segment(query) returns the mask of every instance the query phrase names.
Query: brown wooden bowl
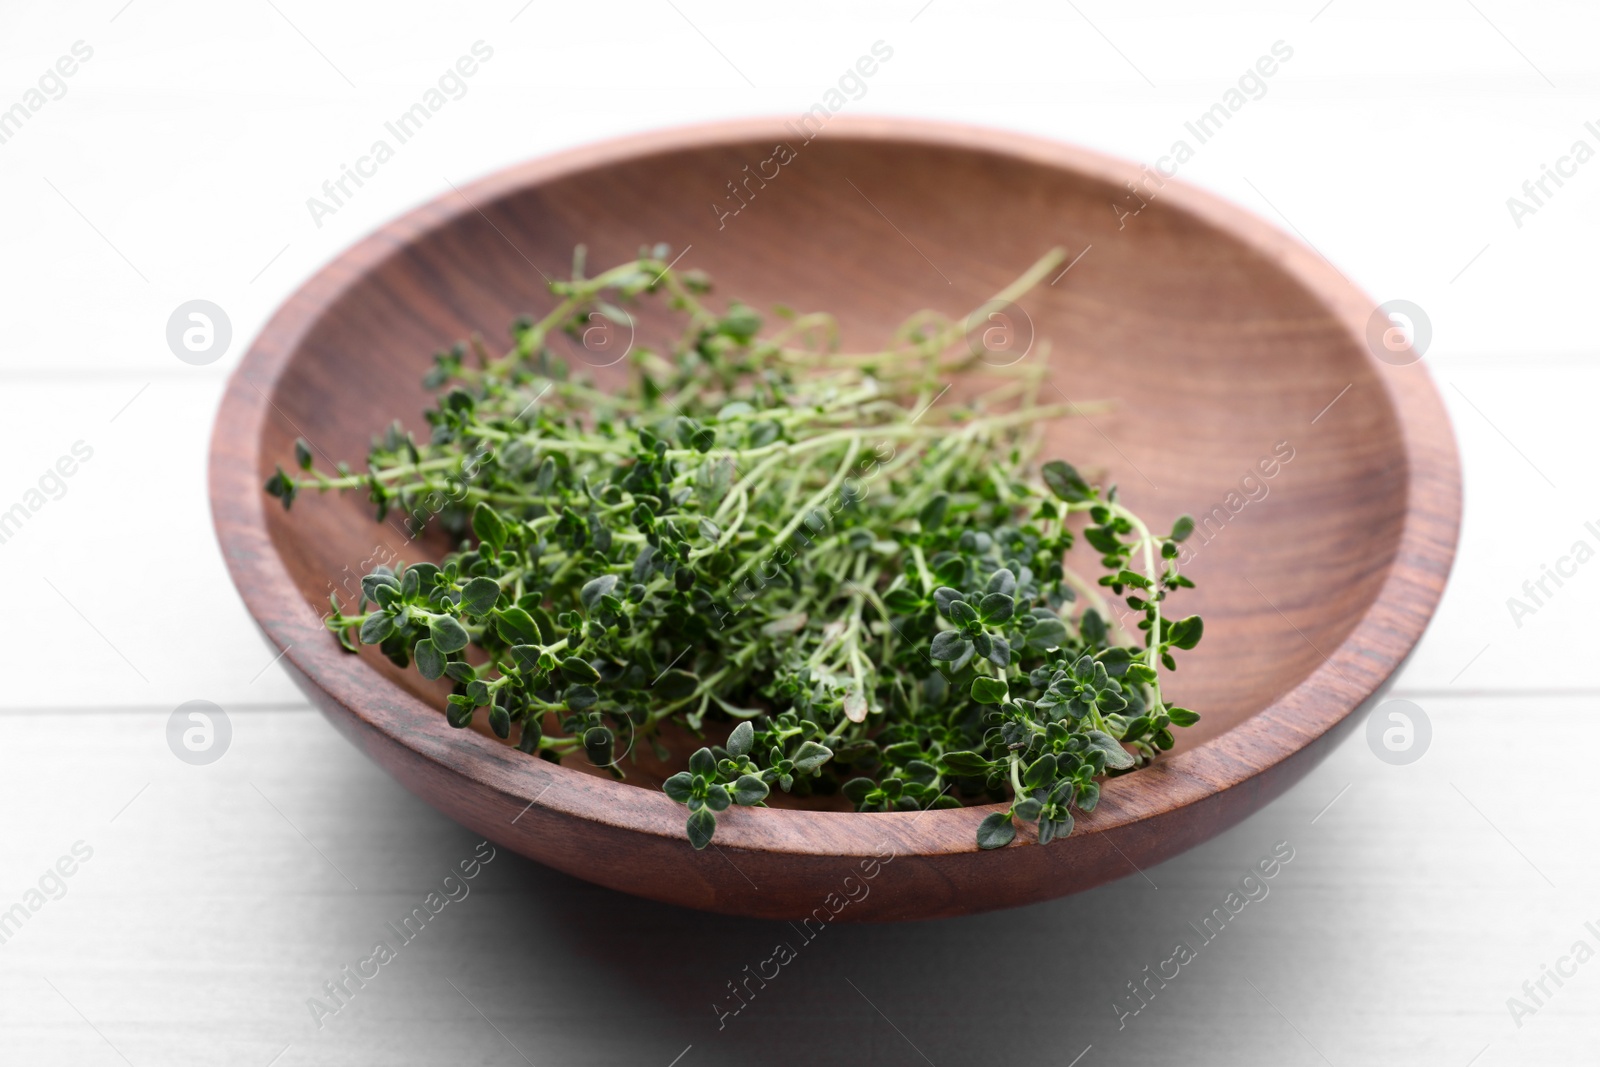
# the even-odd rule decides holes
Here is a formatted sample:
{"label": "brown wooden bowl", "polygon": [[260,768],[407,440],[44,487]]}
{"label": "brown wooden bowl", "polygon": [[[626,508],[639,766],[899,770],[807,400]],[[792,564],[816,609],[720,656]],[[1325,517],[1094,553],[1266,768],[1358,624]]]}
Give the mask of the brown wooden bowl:
{"label": "brown wooden bowl", "polygon": [[[220,542],[241,594],[306,690],[341,730],[417,795],[492,841],[571,874],[629,893],[714,911],[775,919],[920,920],[1029,903],[1084,889],[1162,861],[1240,821],[1304,775],[1415,645],[1439,599],[1453,558],[1460,515],[1459,460],[1444,410],[1425,370],[1408,352],[1377,359],[1366,340],[1374,304],[1317,254],[1242,210],[1173,180],[1156,187],[1135,165],[1026,136],[940,124],[837,118],[812,142],[776,121],[747,121],[640,136],[526,163],[439,198],[364,239],[307,282],[271,319],[233,374],[213,432],[209,488]],[[537,760],[477,732],[449,728],[437,693],[377,657],[345,655],[319,623],[329,594],[379,562],[437,553],[374,519],[360,494],[303,494],[289,515],[261,488],[301,434],[325,457],[361,462],[372,434],[398,413],[419,429],[430,353],[476,331],[499,339],[514,315],[550,306],[541,273],[558,276],[581,241],[592,264],[611,265],[658,241],[688,252],[680,266],[709,270],[725,296],[837,312],[847,344],[877,344],[907,314],[929,305],[958,316],[993,294],[1053,244],[1087,252],[1067,273],[1021,302],[1039,337],[1053,340],[1053,381],[1071,398],[1122,397],[1133,401],[1112,412],[1052,425],[1048,451],[1112,474],[1133,506],[1159,524],[1187,511],[1202,521],[1187,570],[1200,583],[1183,607],[1206,616],[1206,641],[1185,659],[1170,691],[1205,718],[1156,766],[1107,782],[1099,807],[1066,839],[1041,847],[1024,831],[1011,847],[982,853],[973,836],[988,807],[887,814],[734,808],[721,815],[714,847],[698,853],[685,841],[685,810],[654,787],[660,767],[631,785]]]}

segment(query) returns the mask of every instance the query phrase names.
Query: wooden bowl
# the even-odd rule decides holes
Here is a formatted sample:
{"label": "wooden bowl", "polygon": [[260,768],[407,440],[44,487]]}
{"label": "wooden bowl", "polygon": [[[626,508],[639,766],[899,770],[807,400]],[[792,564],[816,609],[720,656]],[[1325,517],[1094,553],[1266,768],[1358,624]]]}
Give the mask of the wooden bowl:
{"label": "wooden bowl", "polygon": [[[417,795],[490,840],[563,871],[628,893],[713,911],[781,919],[924,920],[1044,900],[1131,874],[1205,840],[1255,811],[1308,772],[1415,645],[1439,599],[1453,558],[1460,513],[1459,460],[1444,410],[1426,372],[1409,351],[1377,358],[1367,340],[1374,304],[1314,252],[1240,209],[1173,180],[1157,186],[1134,164],[1019,135],[940,124],[836,118],[811,142],[778,121],[747,121],[636,137],[526,163],[441,197],[366,238],[312,278],[270,320],[233,375],[213,431],[209,490],[222,549],[244,599],[307,691],[341,730]],[[1205,718],[1156,766],[1107,782],[1100,805],[1066,839],[1041,847],[1024,832],[1004,850],[978,851],[974,829],[991,807],[886,814],[735,808],[721,815],[714,847],[698,853],[684,839],[685,809],[654,788],[660,769],[632,785],[531,758],[481,733],[448,727],[438,693],[377,657],[345,655],[319,623],[331,589],[348,589],[373,563],[437,553],[374,519],[360,494],[303,494],[289,515],[261,487],[302,434],[324,458],[362,461],[371,435],[397,414],[419,429],[430,353],[474,332],[500,339],[513,316],[551,305],[541,274],[560,275],[580,241],[605,266],[661,241],[713,276],[723,296],[837,312],[847,344],[877,344],[906,314],[930,306],[958,316],[985,300],[1055,243],[1081,259],[1021,303],[1038,337],[1052,340],[1053,381],[1069,397],[1133,400],[1115,411],[1051,426],[1050,452],[1110,472],[1134,507],[1160,524],[1186,511],[1200,520],[1187,570],[1200,584],[1183,605],[1206,616],[1206,641],[1182,662],[1171,692]]]}

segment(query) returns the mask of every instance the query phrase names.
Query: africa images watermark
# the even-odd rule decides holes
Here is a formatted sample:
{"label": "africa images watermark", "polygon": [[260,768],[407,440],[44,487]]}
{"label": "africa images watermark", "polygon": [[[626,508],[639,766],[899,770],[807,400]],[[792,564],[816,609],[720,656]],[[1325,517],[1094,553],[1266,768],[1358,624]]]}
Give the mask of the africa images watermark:
{"label": "africa images watermark", "polygon": [[41,874],[36,883],[25,891],[19,901],[0,913],[0,946],[8,943],[32,917],[50,901],[62,899],[68,892],[67,879],[78,871],[80,864],[87,863],[94,853],[93,848],[81,839],[71,845],[69,854],[63,854]]}
{"label": "africa images watermark", "polygon": [[[1595,557],[1596,549],[1586,538],[1580,538],[1572,544],[1570,552],[1557,558],[1554,567],[1548,564],[1541,564],[1541,573],[1537,578],[1525,580],[1521,590],[1526,600],[1515,596],[1507,598],[1507,607],[1516,629],[1523,628],[1523,617],[1535,614],[1553,597],[1555,592],[1564,586],[1563,578],[1570,579],[1576,577],[1579,567]],[[1600,544],[1600,528],[1593,521],[1585,523],[1585,531]],[[1554,582],[1554,591],[1549,587]]]}
{"label": "africa images watermark", "polygon": [[94,449],[81,438],[70,446],[70,455],[63,454],[37,478],[36,485],[25,490],[19,501],[0,511],[0,545],[13,539],[27,522],[50,502],[62,499],[68,493],[68,480],[80,471],[81,464],[86,463],[94,456]]}
{"label": "africa images watermark", "polygon": [[349,1006],[357,993],[382,973],[381,968],[398,958],[399,952],[419,936],[429,922],[443,912],[449,904],[464,901],[470,893],[469,882],[480,874],[483,867],[495,858],[497,850],[486,840],[476,845],[473,857],[459,861],[457,868],[442,877],[439,888],[428,892],[422,901],[398,921],[385,923],[386,935],[375,944],[370,955],[342,968],[334,978],[325,982],[323,988],[326,999],[315,996],[306,998],[306,1006],[319,1031],[326,1025],[326,1019],[335,1016]]}
{"label": "africa images watermark", "polygon": [[[1207,509],[1194,512],[1195,531],[1178,546],[1178,566],[1189,566],[1206,546],[1222,536],[1222,532],[1252,504],[1258,504],[1272,494],[1272,486],[1266,485],[1294,460],[1294,446],[1284,440],[1271,447],[1270,453],[1257,459],[1253,467],[1247,467],[1238,480],[1238,489],[1230,488],[1220,501]],[[1132,619],[1142,619],[1142,615],[1128,610],[1121,600],[1109,600],[1106,605],[1124,626]]]}
{"label": "africa images watermark", "polygon": [[[1575,978],[1580,967],[1596,955],[1595,949],[1582,937],[1571,945],[1568,953],[1557,958],[1553,967],[1542,962],[1539,976],[1524,982],[1521,988],[1522,996],[1507,997],[1506,1004],[1509,1014],[1517,1029],[1525,1026],[1524,1019],[1537,1014],[1565,984],[1565,980]],[[1600,943],[1600,929],[1593,920],[1584,923],[1584,931]]]}
{"label": "africa images watermark", "polygon": [[1130,196],[1111,202],[1111,208],[1119,223],[1119,229],[1125,228],[1127,219],[1138,214],[1158,193],[1168,179],[1175,177],[1183,165],[1196,156],[1196,146],[1204,145],[1218,134],[1231,119],[1252,101],[1260,101],[1269,91],[1268,81],[1294,56],[1294,49],[1281,39],[1270,45],[1269,53],[1260,56],[1217,101],[1193,120],[1184,123],[1185,130],[1197,141],[1193,147],[1185,137],[1175,140],[1167,154],[1157,158],[1153,169],[1145,164],[1139,180],[1125,182]]}
{"label": "africa images watermark", "polygon": [[[871,891],[870,882],[895,858],[896,852],[885,842],[879,845],[877,855],[862,858],[858,864],[860,878],[853,874],[847,875],[842,879],[839,891],[830,892],[797,927],[790,924],[796,931],[802,948],[812,941],[850,904],[864,901]],[[785,940],[776,944],[772,954],[756,965],[754,971],[748,963],[743,969],[743,979],[737,985],[733,979],[727,982],[732,1002],[726,1007],[713,1002],[712,1007],[719,1023],[718,1030],[724,1029],[729,1018],[736,1016],[755,999],[756,994],[779,976],[783,967],[798,957],[798,950]]]}
{"label": "africa images watermark", "polygon": [[1232,520],[1238,517],[1250,504],[1264,501],[1271,492],[1269,481],[1296,457],[1296,451],[1288,439],[1275,443],[1270,454],[1259,457],[1255,465],[1244,472],[1238,482],[1237,489],[1230,489],[1219,503],[1195,514],[1195,533],[1199,539],[1192,536],[1179,545],[1179,564],[1186,567],[1199,553],[1200,549],[1215,540]]}
{"label": "africa images watermark", "polygon": [[[1277,476],[1296,457],[1296,451],[1288,439],[1275,443],[1271,453],[1261,456],[1252,467],[1247,467],[1237,482],[1237,488],[1230,488],[1219,501],[1207,509],[1196,511],[1194,533],[1178,545],[1180,567],[1189,567],[1204,547],[1210,545],[1250,504],[1264,501],[1271,493],[1269,481]],[[1126,609],[1122,600],[1109,600],[1107,607],[1125,624],[1129,619],[1143,617]]]}
{"label": "africa images watermark", "polygon": [[27,122],[50,102],[62,99],[68,92],[67,79],[77,73],[82,63],[86,63],[94,56],[94,49],[82,39],[70,45],[70,54],[61,56],[37,78],[35,86],[25,90],[19,101],[0,111],[0,145],[6,144],[16,136]]}
{"label": "africa images watermark", "polygon": [[[842,111],[848,102],[861,100],[868,91],[867,79],[876,74],[881,63],[887,63],[894,55],[894,49],[881,39],[871,44],[870,53],[859,56],[853,66],[845,69],[835,84],[826,90],[821,100],[799,116],[796,123],[786,122],[785,126],[803,146],[820,133],[830,118]],[[766,184],[780,176],[782,168],[798,157],[798,151],[791,142],[780,142],[773,147],[771,155],[757,164],[754,173],[747,163],[743,168],[744,177],[737,182],[731,180],[726,183],[729,193],[723,195],[723,203],[711,202],[711,209],[719,224],[718,229],[724,229],[729,218],[737,216]]]}
{"label": "africa images watermark", "polygon": [[479,39],[470,46],[470,55],[463,54],[424,92],[419,100],[390,121],[384,123],[384,129],[395,142],[381,136],[371,144],[368,153],[357,158],[354,165],[342,164],[339,175],[324,182],[321,189],[323,197],[311,196],[305,202],[312,221],[319,230],[325,216],[336,214],[368,180],[376,176],[380,167],[394,158],[397,148],[414,138],[434,116],[453,100],[459,100],[468,93],[468,80],[495,55],[493,48]]}
{"label": "africa images watermark", "polygon": [[1238,888],[1229,892],[1222,903],[1201,919],[1199,926],[1188,922],[1193,938],[1187,934],[1175,944],[1171,955],[1154,966],[1154,972],[1149,964],[1143,968],[1143,977],[1126,981],[1127,993],[1111,1003],[1121,1029],[1125,1029],[1128,1018],[1138,1015],[1153,1002],[1158,991],[1181,976],[1183,969],[1197,959],[1204,948],[1216,939],[1249,904],[1264,901],[1270,892],[1269,882],[1295,857],[1295,850],[1286,840],[1274,845],[1270,855],[1263,858],[1239,880]]}
{"label": "africa images watermark", "polygon": [[[1525,226],[1525,220],[1538,212],[1564,187],[1563,178],[1571,179],[1578,174],[1578,168],[1595,158],[1596,150],[1586,139],[1578,138],[1571,145],[1568,152],[1556,159],[1554,167],[1547,163],[1542,163],[1540,176],[1523,181],[1521,188],[1522,197],[1512,196],[1507,198],[1506,204],[1511,220],[1518,230]],[[1587,121],[1584,130],[1600,144],[1600,128],[1595,121]]]}

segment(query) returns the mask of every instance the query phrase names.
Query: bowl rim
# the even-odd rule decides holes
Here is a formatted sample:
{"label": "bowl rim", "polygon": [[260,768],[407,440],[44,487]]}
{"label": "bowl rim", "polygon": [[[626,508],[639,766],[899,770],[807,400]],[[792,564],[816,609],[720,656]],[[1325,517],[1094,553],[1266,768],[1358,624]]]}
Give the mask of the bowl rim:
{"label": "bowl rim", "polygon": [[[669,128],[583,145],[508,167],[436,197],[367,234],[313,274],[272,314],[230,375],[211,436],[208,481],[215,530],[230,573],[247,607],[315,700],[334,703],[358,721],[448,772],[497,791],[505,802],[657,837],[684,839],[684,808],[660,791],[604,779],[519,753],[475,731],[450,728],[438,709],[401,688],[330,639],[278,555],[265,522],[266,495],[259,484],[261,431],[274,412],[273,390],[301,341],[322,314],[372,271],[430,234],[513,193],[596,168],[674,151],[784,139],[790,135],[783,118],[754,118]],[[1106,780],[1097,810],[1079,818],[1073,837],[1107,832],[1216,797],[1291,759],[1334,729],[1380,689],[1420,639],[1442,595],[1454,558],[1461,517],[1460,463],[1456,442],[1437,389],[1420,360],[1401,367],[1377,360],[1363,338],[1376,304],[1317,252],[1248,210],[1170,177],[1160,186],[1163,203],[1267,257],[1323,306],[1366,358],[1395,412],[1406,480],[1404,517],[1394,556],[1374,599],[1337,647],[1293,687],[1234,728],[1132,775]],[[928,811],[864,814],[771,808],[730,809],[719,816],[719,849],[849,857],[875,855],[889,836],[900,854],[931,856],[975,852],[975,825],[1000,804]],[[1029,134],[934,120],[837,115],[819,136],[830,140],[881,141],[987,153],[1120,185],[1145,172],[1138,164]]]}

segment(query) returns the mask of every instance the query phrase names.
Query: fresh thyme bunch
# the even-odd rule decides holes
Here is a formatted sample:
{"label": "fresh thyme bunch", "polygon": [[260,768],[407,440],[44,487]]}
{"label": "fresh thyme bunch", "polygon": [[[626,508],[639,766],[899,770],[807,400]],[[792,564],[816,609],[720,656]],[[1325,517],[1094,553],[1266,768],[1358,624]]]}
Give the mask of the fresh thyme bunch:
{"label": "fresh thyme bunch", "polygon": [[[1093,810],[1102,779],[1148,762],[1199,716],[1162,698],[1161,673],[1201,638],[1201,619],[1166,613],[1167,594],[1193,584],[1178,572],[1177,545],[1193,528],[1187,516],[1162,535],[1063,461],[1030,466],[1043,421],[1095,406],[1039,403],[1045,361],[986,367],[963,322],[919,312],[879,352],[839,353],[831,316],[778,310],[775,329],[743,303],[712,310],[704,276],[674,270],[661,246],[591,278],[578,251],[571,280],[550,285],[557,304],[540,319],[518,319],[510,352],[493,358],[478,340],[438,353],[426,383],[438,393],[425,442],[395,424],[373,443],[365,472],[317,470],[308,445],[296,442],[296,474],[279,469],[265,487],[288,507],[303,490],[365,490],[381,520],[398,508],[418,530],[434,513],[462,545],[442,562],[374,569],[349,610],[334,593],[327,624],[349,651],[374,643],[395,663],[453,683],[445,715],[464,728],[483,707],[493,734],[551,761],[579,751],[620,778],[642,742],[665,761],[664,728],[711,738],[663,788],[688,808],[687,837],[703,849],[728,805],[762,805],[774,786],[797,796],[843,794],[863,812],[1011,801],[981,823],[977,842],[986,849],[1010,843],[1018,820],[1035,823],[1040,844],[1071,831],[1073,810]],[[626,384],[596,385],[558,356],[558,335],[638,325],[624,306],[651,296],[684,318],[682,333],[663,351],[632,347]],[[1061,262],[1055,249],[984,307],[1018,299]],[[1081,536],[1106,572],[1091,583],[1064,565],[1063,556]],[[991,386],[969,400],[938,403],[953,376],[971,371]],[[1104,588],[1138,614],[1137,632],[1111,626]]]}

